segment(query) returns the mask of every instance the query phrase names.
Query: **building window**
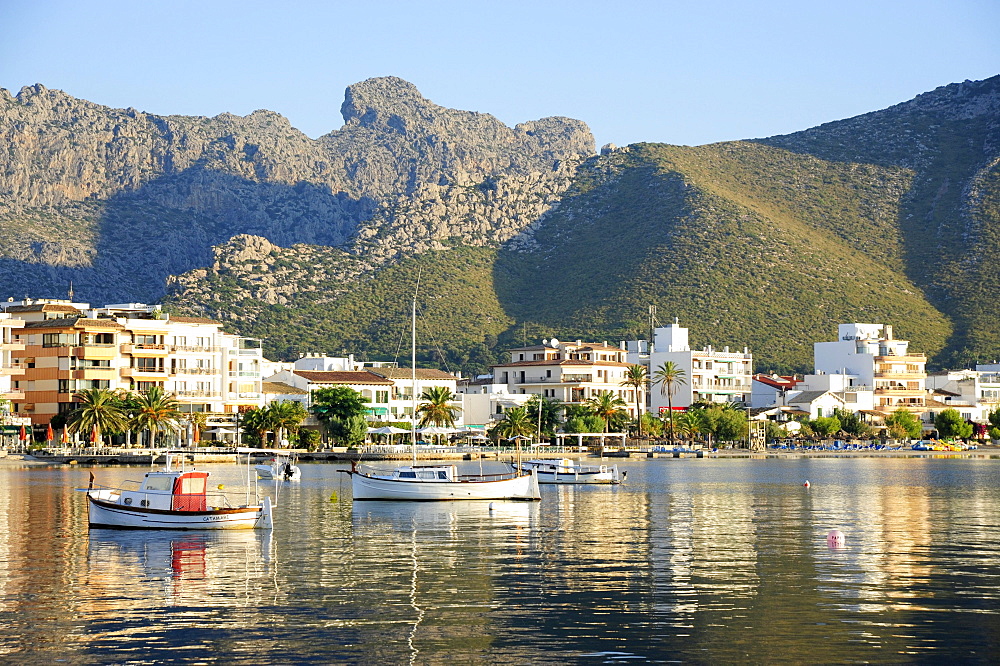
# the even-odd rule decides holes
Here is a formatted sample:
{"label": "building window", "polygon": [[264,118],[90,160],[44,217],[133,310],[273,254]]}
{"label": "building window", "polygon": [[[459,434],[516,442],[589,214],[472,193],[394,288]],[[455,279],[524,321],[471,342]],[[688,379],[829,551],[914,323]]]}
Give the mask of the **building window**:
{"label": "building window", "polygon": [[389,403],[389,391],[376,391],[375,402],[378,403]]}
{"label": "building window", "polygon": [[42,336],[43,338],[42,347],[58,347],[73,346],[77,345],[79,339],[77,334],[53,333],[47,333]]}
{"label": "building window", "polygon": [[140,357],[133,359],[135,369],[144,372],[163,372],[163,359],[153,358],[146,358]]}

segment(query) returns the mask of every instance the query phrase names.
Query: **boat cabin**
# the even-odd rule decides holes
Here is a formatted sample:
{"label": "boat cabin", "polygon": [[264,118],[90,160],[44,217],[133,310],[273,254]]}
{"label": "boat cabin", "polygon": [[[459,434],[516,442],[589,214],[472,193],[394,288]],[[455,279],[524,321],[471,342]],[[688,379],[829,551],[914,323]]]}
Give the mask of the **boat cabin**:
{"label": "boat cabin", "polygon": [[411,466],[401,467],[395,470],[393,474],[393,479],[424,481],[432,482],[435,481],[449,481],[453,482],[457,480],[456,465],[442,465],[440,466]]}
{"label": "boat cabin", "polygon": [[210,473],[202,471],[158,471],[147,473],[138,490],[121,490],[118,504],[152,509],[178,511],[207,511],[207,480]]}

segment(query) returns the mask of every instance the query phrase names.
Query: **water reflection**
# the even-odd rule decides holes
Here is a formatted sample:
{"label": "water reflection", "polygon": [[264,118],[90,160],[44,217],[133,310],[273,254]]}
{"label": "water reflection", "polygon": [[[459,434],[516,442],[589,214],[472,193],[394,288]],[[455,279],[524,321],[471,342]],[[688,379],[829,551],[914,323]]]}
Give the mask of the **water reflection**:
{"label": "water reflection", "polygon": [[[728,461],[707,459],[627,461],[628,484],[619,487],[545,486],[542,502],[407,503],[353,502],[334,466],[316,465],[305,470],[302,483],[282,490],[272,541],[262,532],[181,533],[87,530],[85,502],[72,488],[86,484],[86,469],[0,474],[0,617],[0,658],[11,662],[134,663],[546,663],[673,660],[697,663],[772,662],[898,662],[952,659],[995,663],[1000,646],[996,619],[1000,613],[1000,464],[949,460]],[[830,549],[825,536],[833,528],[847,535],[843,548]]]}
{"label": "water reflection", "polygon": [[[228,598],[235,604],[256,603],[264,590],[256,583],[265,578],[272,560],[273,543],[271,530],[178,531],[90,529],[89,534],[88,563],[88,584],[98,590],[104,587],[116,589],[124,579],[141,588],[144,596],[148,594],[167,606],[187,604],[209,596]],[[248,584],[251,579],[255,582],[252,595]]]}

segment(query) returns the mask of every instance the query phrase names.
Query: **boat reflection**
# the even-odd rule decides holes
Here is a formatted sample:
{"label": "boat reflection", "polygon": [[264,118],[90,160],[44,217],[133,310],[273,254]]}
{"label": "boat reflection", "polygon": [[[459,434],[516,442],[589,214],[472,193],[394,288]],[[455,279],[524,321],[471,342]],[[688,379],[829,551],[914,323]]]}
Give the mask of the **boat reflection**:
{"label": "boat reflection", "polygon": [[538,504],[519,501],[499,501],[403,502],[369,501],[353,503],[352,515],[356,526],[363,523],[387,523],[404,528],[454,526],[467,524],[515,527],[529,527],[537,521],[539,514]]}
{"label": "boat reflection", "polygon": [[98,529],[89,530],[88,564],[90,585],[119,587],[122,580],[130,580],[133,586],[155,592],[170,605],[190,602],[194,599],[227,592],[236,592],[232,598],[246,597],[250,578],[256,579],[255,589],[269,594],[276,589],[271,531],[245,531],[241,530],[168,532],[164,531]]}

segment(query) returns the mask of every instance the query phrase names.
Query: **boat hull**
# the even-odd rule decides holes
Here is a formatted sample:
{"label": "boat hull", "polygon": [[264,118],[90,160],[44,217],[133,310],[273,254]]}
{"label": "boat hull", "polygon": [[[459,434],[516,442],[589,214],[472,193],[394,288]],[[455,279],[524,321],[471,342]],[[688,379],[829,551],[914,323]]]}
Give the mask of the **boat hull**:
{"label": "boat hull", "polygon": [[541,499],[537,478],[533,473],[506,479],[479,481],[418,481],[383,478],[355,471],[352,475],[353,500],[447,501],[452,500],[521,500],[532,501]]}
{"label": "boat hull", "polygon": [[538,471],[538,479],[540,484],[615,484],[619,482],[612,472],[572,473],[555,473]]}
{"label": "boat hull", "polygon": [[217,509],[202,511],[173,511],[141,508],[121,505],[116,502],[98,498],[92,493],[88,493],[89,517],[89,527],[128,529],[216,530],[243,529],[271,529],[273,525],[272,518],[272,507],[270,498],[265,498],[261,506],[255,506],[226,509]]}
{"label": "boat hull", "polygon": [[531,462],[522,464],[521,469],[525,472],[534,471],[537,475],[540,484],[554,485],[569,484],[619,484],[621,480],[617,466],[601,466],[579,467],[555,465],[549,465],[544,463]]}

